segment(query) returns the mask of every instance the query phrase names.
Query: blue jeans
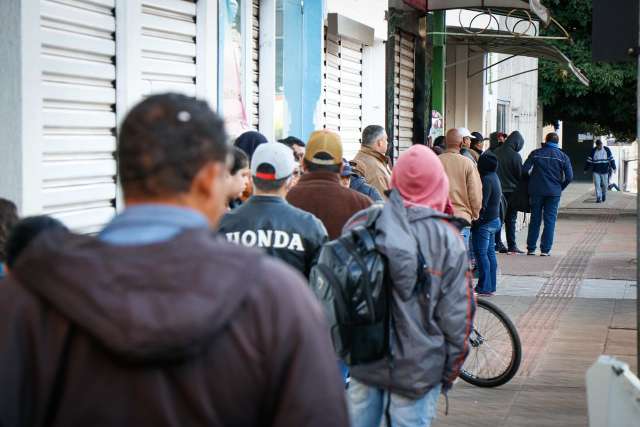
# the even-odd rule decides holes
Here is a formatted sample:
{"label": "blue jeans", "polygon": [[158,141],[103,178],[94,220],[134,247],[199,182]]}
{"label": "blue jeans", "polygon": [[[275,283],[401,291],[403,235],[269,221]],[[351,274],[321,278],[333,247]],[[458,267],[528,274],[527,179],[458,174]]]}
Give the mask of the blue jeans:
{"label": "blue jeans", "polygon": [[603,174],[593,172],[593,176],[594,186],[595,186],[596,198],[599,201],[605,201],[609,183],[609,173]]}
{"label": "blue jeans", "polygon": [[465,248],[467,252],[468,259],[471,261],[472,260],[470,248],[470,241],[471,227],[465,227],[460,230],[460,234],[463,238],[465,246]]}
{"label": "blue jeans", "polygon": [[543,253],[550,253],[553,243],[554,233],[560,199],[560,196],[534,196],[530,196],[531,202],[531,214],[527,240],[527,248],[530,252],[536,250],[538,238],[542,221],[544,220],[544,228],[541,239],[540,248]]}
{"label": "blue jeans", "polygon": [[476,291],[480,293],[491,293],[496,291],[497,273],[497,261],[494,248],[495,233],[499,231],[501,227],[501,220],[497,218],[486,223],[477,225],[471,230],[473,234],[472,239],[477,265],[479,269],[479,279]]}
{"label": "blue jeans", "polygon": [[[387,425],[385,416],[389,395],[388,391],[368,386],[352,378],[348,393],[348,404],[352,427],[375,427]],[[407,398],[395,393],[390,393],[390,404],[389,409],[392,427],[429,427],[437,413],[437,405],[441,390],[439,383],[430,390],[422,397],[416,400]]]}

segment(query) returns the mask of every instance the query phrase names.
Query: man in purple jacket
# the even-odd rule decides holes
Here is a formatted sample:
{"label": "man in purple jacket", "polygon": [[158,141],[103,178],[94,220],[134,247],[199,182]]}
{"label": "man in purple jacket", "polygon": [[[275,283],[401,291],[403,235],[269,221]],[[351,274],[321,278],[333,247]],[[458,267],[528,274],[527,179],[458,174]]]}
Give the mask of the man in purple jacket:
{"label": "man in purple jacket", "polygon": [[301,275],[282,263],[255,251],[226,243],[211,231],[225,210],[228,149],[223,121],[205,103],[182,95],[170,94],[149,97],[130,111],[119,134],[119,173],[127,207],[96,237],[73,235],[64,231],[42,233],[18,259],[9,280],[0,285],[0,426],[82,426],[348,426],[348,419],[342,383],[324,317]]}

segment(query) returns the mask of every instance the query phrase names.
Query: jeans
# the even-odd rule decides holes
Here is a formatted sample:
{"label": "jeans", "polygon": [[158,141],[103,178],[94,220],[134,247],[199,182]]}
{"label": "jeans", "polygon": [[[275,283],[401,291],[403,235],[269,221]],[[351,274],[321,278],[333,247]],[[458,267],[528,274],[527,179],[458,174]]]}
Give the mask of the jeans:
{"label": "jeans", "polygon": [[535,251],[542,221],[544,220],[544,228],[540,244],[540,248],[543,253],[549,253],[552,247],[554,237],[554,233],[560,199],[560,196],[535,196],[531,195],[531,214],[527,240],[527,247],[528,251]]}
{"label": "jeans", "polygon": [[[512,193],[503,193],[505,198],[507,201],[507,209],[505,213],[505,217],[504,224],[506,234],[507,248],[510,249],[514,249],[517,247],[516,240],[516,232],[517,214],[519,212],[511,207],[513,206],[509,203]],[[497,231],[495,235],[495,245],[499,247],[502,245],[502,239],[501,234],[502,226]]]}
{"label": "jeans", "polygon": [[604,174],[597,173],[593,172],[593,179],[595,187],[597,201],[605,201],[609,183],[609,177],[608,173]]}
{"label": "jeans", "polygon": [[463,238],[469,261],[471,261],[471,256],[470,245],[469,247],[470,241],[471,227],[465,227],[460,230],[460,234]]}
{"label": "jeans", "polygon": [[386,412],[388,400],[390,398],[389,410],[392,427],[429,427],[437,413],[437,404],[441,390],[441,385],[435,386],[422,397],[416,400],[407,398],[403,396],[373,387],[368,386],[352,378],[348,393],[348,404],[352,427],[373,427],[386,426]]}
{"label": "jeans", "polygon": [[472,229],[473,237],[473,247],[479,272],[479,279],[476,291],[480,293],[492,293],[496,291],[497,273],[497,261],[493,245],[495,233],[500,230],[501,222],[499,217],[486,223],[477,225]]}

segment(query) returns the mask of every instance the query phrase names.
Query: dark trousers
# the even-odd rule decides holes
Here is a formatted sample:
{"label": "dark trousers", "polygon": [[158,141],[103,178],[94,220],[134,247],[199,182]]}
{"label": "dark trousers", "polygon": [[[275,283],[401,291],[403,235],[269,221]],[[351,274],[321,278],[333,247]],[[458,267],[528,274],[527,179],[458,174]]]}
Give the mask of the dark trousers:
{"label": "dark trousers", "polygon": [[527,249],[530,251],[535,251],[540,231],[541,225],[544,221],[544,227],[540,243],[541,252],[545,253],[549,253],[553,245],[555,226],[558,212],[558,208],[560,201],[560,196],[534,196],[530,196],[531,202],[531,214],[527,242]]}
{"label": "dark trousers", "polygon": [[[516,232],[517,214],[517,210],[513,209],[510,200],[512,194],[513,193],[509,192],[502,193],[507,201],[507,209],[505,215],[504,225],[506,233],[507,247],[508,249],[512,249],[516,247]],[[495,234],[495,246],[502,246],[502,241],[501,236],[502,226]]]}

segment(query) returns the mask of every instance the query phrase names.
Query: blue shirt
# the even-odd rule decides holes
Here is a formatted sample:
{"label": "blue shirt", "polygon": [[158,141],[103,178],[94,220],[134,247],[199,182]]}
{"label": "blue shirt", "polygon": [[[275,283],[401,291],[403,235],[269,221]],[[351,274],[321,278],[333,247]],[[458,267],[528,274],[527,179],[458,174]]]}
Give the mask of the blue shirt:
{"label": "blue shirt", "polygon": [[100,233],[97,237],[102,241],[116,245],[141,245],[161,242],[169,240],[187,229],[205,228],[209,226],[206,218],[200,213],[192,209],[170,205],[160,204],[143,204],[131,206],[127,208],[113,219]]}

